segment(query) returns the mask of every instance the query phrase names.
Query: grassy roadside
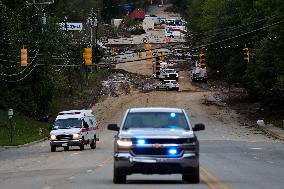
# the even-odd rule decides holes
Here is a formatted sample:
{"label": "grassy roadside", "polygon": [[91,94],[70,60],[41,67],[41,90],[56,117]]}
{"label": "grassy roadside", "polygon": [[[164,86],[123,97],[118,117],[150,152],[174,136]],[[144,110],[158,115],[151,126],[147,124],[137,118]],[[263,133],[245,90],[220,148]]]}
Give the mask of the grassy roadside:
{"label": "grassy roadside", "polygon": [[270,112],[265,112],[263,116],[264,120],[266,124],[273,124],[273,125],[282,129],[284,129],[284,120],[282,116],[280,116],[284,114],[280,113],[277,113],[273,114]]}
{"label": "grassy roadside", "polygon": [[[15,130],[13,130],[13,140],[11,144],[10,139],[10,130],[9,122],[6,111],[0,110],[0,146],[13,146],[20,145],[32,142],[43,138],[48,136],[49,132],[49,123],[41,122],[35,120],[19,114],[15,113],[14,118],[13,116],[12,124],[15,125]],[[74,109],[87,109],[90,104],[93,103],[93,99],[98,93],[100,89],[100,83],[108,73],[108,70],[100,70],[96,72],[89,73],[88,79],[88,83],[81,86],[74,86],[72,95],[66,93],[64,94],[60,94],[53,99],[51,114],[53,120],[58,112],[63,110]]]}
{"label": "grassy roadside", "polygon": [[11,130],[9,125],[9,121],[7,115],[7,113],[0,110],[0,146],[14,146],[29,143],[43,138],[47,136],[48,136],[48,130],[49,124],[41,122],[36,121],[30,118],[16,114],[14,116],[12,120],[12,125],[14,126],[13,135],[13,140],[11,144],[10,139],[10,132]]}

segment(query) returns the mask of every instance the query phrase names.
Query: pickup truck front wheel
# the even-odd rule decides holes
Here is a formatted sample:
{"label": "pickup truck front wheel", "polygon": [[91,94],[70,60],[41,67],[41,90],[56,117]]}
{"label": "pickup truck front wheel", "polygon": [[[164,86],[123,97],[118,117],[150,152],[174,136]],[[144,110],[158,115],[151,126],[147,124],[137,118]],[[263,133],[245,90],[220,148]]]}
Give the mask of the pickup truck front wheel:
{"label": "pickup truck front wheel", "polygon": [[51,146],[51,152],[55,152],[56,151],[56,147],[55,146]]}
{"label": "pickup truck front wheel", "polygon": [[194,167],[191,171],[190,170],[191,174],[183,174],[182,176],[182,180],[187,182],[190,183],[196,184],[200,182],[199,167],[199,166],[195,168]]}
{"label": "pickup truck front wheel", "polygon": [[126,175],[119,173],[118,169],[114,168],[113,173],[113,183],[118,184],[122,184],[126,182]]}

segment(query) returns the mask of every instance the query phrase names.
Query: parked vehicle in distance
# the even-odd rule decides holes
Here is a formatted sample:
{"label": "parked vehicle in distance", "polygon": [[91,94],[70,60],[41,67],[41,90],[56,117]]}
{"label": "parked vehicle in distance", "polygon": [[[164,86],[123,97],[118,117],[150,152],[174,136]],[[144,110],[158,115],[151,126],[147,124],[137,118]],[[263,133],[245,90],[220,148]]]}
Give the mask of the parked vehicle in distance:
{"label": "parked vehicle in distance", "polygon": [[189,59],[193,56],[192,55],[190,52],[185,52],[183,55],[184,58]]}
{"label": "parked vehicle in distance", "polygon": [[79,146],[80,150],[84,150],[84,146],[89,144],[92,150],[96,148],[96,143],[99,139],[98,132],[97,122],[93,114],[92,115],[92,110],[70,110],[68,111],[63,111],[59,113],[55,121],[52,126],[52,131],[51,129],[49,140],[50,140],[51,152],[55,152],[57,147],[62,147],[66,150],[69,150],[69,146]]}
{"label": "parked vehicle in distance", "polygon": [[174,52],[174,57],[177,58],[183,58],[184,56],[184,50],[182,49],[175,49]]}
{"label": "parked vehicle in distance", "polygon": [[168,63],[167,66],[163,68],[161,66],[160,76],[159,74],[159,79],[164,80],[174,80],[178,81],[179,80],[179,76],[178,72],[174,69],[170,68],[166,68],[168,67]]}
{"label": "parked vehicle in distance", "polygon": [[204,66],[197,66],[196,68],[195,66],[192,70],[191,75],[191,79],[193,82],[196,81],[200,81],[207,82],[208,78],[207,68]]}
{"label": "parked vehicle in distance", "polygon": [[117,124],[112,124],[108,125],[108,129],[111,130],[118,131],[114,141],[114,158],[113,181],[115,183],[125,183],[128,175],[137,173],[146,174],[182,174],[182,180],[191,183],[199,183],[200,179],[199,174],[199,143],[194,131],[204,130],[205,128],[204,124],[196,124],[192,126],[186,113],[185,110],[176,108],[133,108],[128,110],[127,110],[119,128]]}
{"label": "parked vehicle in distance", "polygon": [[163,80],[165,81],[161,81],[158,85],[157,83],[156,89],[159,90],[174,90],[178,91],[179,89],[179,83],[175,80]]}

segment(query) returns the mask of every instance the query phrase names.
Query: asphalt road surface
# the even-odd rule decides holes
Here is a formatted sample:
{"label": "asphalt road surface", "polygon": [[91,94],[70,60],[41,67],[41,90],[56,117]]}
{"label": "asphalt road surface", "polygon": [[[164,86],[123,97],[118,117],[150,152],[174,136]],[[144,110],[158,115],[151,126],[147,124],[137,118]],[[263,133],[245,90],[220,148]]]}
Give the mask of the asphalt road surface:
{"label": "asphalt road surface", "polygon": [[102,136],[102,141],[94,151],[88,148],[84,151],[80,151],[75,147],[68,151],[59,150],[58,152],[51,153],[47,141],[36,144],[32,146],[21,148],[1,150],[0,161],[0,189],[13,189],[17,188],[26,189],[73,189],[83,188],[85,189],[94,188],[98,189],[127,188],[167,188],[189,188],[204,189],[208,188],[213,189],[219,188],[224,189],[242,189],[246,188],[253,189],[279,189],[283,188],[284,182],[283,178],[284,156],[284,149],[282,143],[264,142],[217,140],[202,140],[200,145],[201,151],[200,159],[201,163],[201,180],[200,184],[189,184],[182,182],[180,175],[133,175],[129,176],[126,184],[116,185],[112,183],[112,153],[113,147],[112,142],[113,132],[104,132]]}
{"label": "asphalt road surface", "polygon": [[[145,94],[133,91],[129,94],[116,97],[110,97],[95,105],[93,109],[102,129],[101,140],[94,151],[87,147],[83,152],[74,147],[67,151],[59,148],[57,152],[51,153],[48,141],[41,142],[27,147],[6,149],[0,148],[0,189],[93,189],[126,189],[130,188],[149,189],[157,188],[170,189],[182,188],[205,189],[284,189],[284,150],[283,143],[267,136],[253,127],[247,127],[242,124],[246,121],[227,107],[203,105],[204,98],[211,98],[213,93],[205,91],[191,85],[186,72],[181,72],[180,84],[182,89],[178,92],[157,91]],[[115,133],[104,129],[109,122],[119,122],[125,109],[132,107],[141,107],[143,106],[163,106],[184,108],[190,116],[193,123],[202,122],[206,124],[206,130],[198,133],[200,141],[201,182],[197,184],[188,184],[181,181],[181,175],[132,175],[127,177],[127,183],[116,185],[112,183],[113,159],[113,137]],[[145,68],[145,63],[131,62],[123,64],[122,69],[147,75],[151,75],[151,70]],[[150,13],[158,15],[164,13],[161,8],[153,7]]]}

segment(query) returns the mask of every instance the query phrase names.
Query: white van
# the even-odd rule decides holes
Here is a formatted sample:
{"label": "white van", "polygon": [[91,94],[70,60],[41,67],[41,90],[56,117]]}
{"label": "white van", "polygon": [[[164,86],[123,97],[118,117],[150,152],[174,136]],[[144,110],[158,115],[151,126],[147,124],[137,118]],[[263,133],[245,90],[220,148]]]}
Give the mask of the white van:
{"label": "white van", "polygon": [[98,132],[98,127],[97,122],[93,114],[92,115],[92,110],[70,110],[68,111],[63,111],[59,113],[53,125],[51,130],[49,139],[50,139],[51,152],[55,152],[57,147],[62,147],[66,150],[69,150],[69,146],[79,146],[80,150],[84,150],[84,146],[89,144],[92,150],[96,148],[96,143],[99,139]]}

